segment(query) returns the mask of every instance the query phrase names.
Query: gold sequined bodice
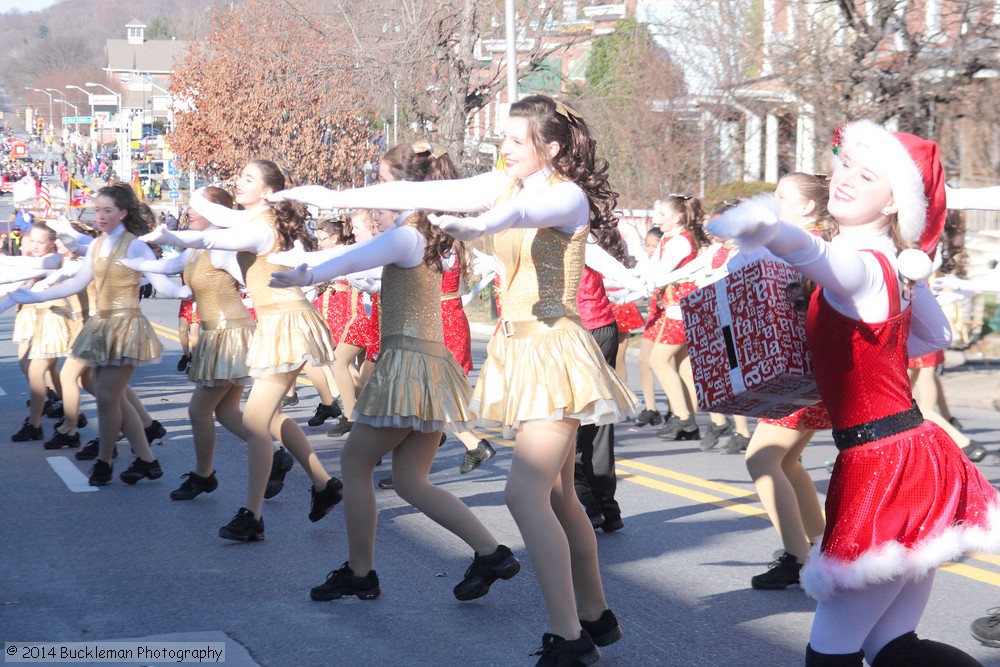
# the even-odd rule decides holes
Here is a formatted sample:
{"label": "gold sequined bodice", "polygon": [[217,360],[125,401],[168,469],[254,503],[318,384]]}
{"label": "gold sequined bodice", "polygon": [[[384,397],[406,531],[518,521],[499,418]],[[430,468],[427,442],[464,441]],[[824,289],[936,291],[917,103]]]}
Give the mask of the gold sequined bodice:
{"label": "gold sequined bodice", "polygon": [[127,257],[127,252],[130,242],[137,238],[128,231],[124,231],[112,250],[105,258],[100,256],[102,245],[108,241],[107,235],[102,235],[94,242],[98,245],[94,248],[92,262],[98,312],[128,309],[139,309],[139,291],[142,274],[120,264],[118,260]]}
{"label": "gold sequined bodice", "polygon": [[[36,311],[51,310],[60,314],[69,315],[74,312],[75,304],[73,304],[74,297],[71,296],[66,298],[51,300],[39,303],[35,307]],[[61,266],[66,266],[64,261]]]}
{"label": "gold sequined bodice", "polygon": [[194,299],[197,303],[199,315],[203,323],[210,324],[251,320],[249,312],[243,304],[239,294],[240,284],[226,271],[215,267],[211,261],[210,250],[195,250],[186,265],[183,274],[184,281],[192,290]]}
{"label": "gold sequined bodice", "polygon": [[[503,318],[511,322],[566,317],[578,317],[577,296],[584,266],[584,255],[589,229],[584,229],[574,234],[565,233],[553,228],[533,229],[509,229],[495,235],[492,240],[493,251],[501,265],[500,304]],[[513,184],[496,203],[517,196],[519,188]],[[553,178],[549,184],[559,181]]]}
{"label": "gold sequined bodice", "polygon": [[[270,209],[266,209],[253,219],[265,221],[271,228],[275,236],[275,245],[267,252],[254,256],[253,260],[245,270],[247,288],[254,304],[255,309],[259,311],[275,304],[289,305],[304,308],[312,307],[299,287],[284,288],[273,288],[269,286],[272,274],[276,272],[288,271],[292,268],[268,263],[267,257],[276,250],[278,233],[276,229],[274,213]],[[244,261],[247,256],[240,252],[240,259]]]}
{"label": "gold sequined bodice", "polygon": [[380,318],[381,334],[384,341],[388,336],[399,335],[422,340],[443,343],[443,336],[440,299],[441,274],[422,262],[413,268],[404,268],[394,265],[385,265],[382,275],[382,289],[379,302],[382,306]]}

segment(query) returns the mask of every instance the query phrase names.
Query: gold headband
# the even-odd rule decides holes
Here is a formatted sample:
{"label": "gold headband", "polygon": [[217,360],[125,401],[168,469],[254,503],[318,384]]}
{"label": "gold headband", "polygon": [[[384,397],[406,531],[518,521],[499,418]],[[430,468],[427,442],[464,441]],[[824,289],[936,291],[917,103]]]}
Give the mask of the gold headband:
{"label": "gold headband", "polygon": [[430,152],[432,159],[438,159],[448,153],[447,149],[438,143],[425,140],[415,142],[411,146],[412,150],[417,154]]}
{"label": "gold headband", "polygon": [[556,107],[555,112],[569,120],[576,119],[580,119],[583,117],[575,110],[561,101],[555,101]]}

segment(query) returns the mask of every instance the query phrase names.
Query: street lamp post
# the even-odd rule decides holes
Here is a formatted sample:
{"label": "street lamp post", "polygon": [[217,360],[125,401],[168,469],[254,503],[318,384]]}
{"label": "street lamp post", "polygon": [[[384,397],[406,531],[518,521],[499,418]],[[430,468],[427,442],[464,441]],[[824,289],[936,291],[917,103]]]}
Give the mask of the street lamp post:
{"label": "street lamp post", "polygon": [[[53,92],[58,93],[62,96],[59,100],[63,105],[63,115],[65,118],[65,108],[67,105],[73,108],[74,112],[74,118],[78,117],[78,107],[68,101],[63,93],[57,89],[49,88],[48,90]],[[74,132],[79,133],[78,121],[73,123],[74,128]]]}
{"label": "street lamp post", "polygon": [[100,83],[90,82],[86,82],[85,87],[98,87],[102,88],[115,96],[118,110],[118,128],[116,140],[118,145],[119,153],[119,161],[118,172],[120,180],[123,178],[128,179],[131,166],[130,151],[126,126],[127,121],[124,117],[124,110],[122,104],[122,98],[121,94]]}
{"label": "street lamp post", "polygon": [[67,89],[75,89],[85,93],[87,96],[89,104],[91,108],[91,123],[93,123],[94,113],[94,107],[91,94],[90,92],[84,89],[74,85],[68,84],[66,86]]}
{"label": "street lamp post", "polygon": [[26,87],[26,90],[31,90],[37,92],[41,92],[47,95],[49,99],[49,119],[50,133],[54,131],[53,117],[52,100],[52,95],[45,90],[36,88]]}

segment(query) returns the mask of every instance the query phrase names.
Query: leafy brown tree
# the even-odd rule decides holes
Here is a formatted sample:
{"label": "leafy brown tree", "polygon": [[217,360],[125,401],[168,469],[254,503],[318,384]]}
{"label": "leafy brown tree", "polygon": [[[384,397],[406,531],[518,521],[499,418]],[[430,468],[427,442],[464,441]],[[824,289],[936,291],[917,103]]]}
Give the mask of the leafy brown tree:
{"label": "leafy brown tree", "polygon": [[297,181],[348,187],[363,184],[365,166],[373,161],[378,149],[369,107],[362,98],[350,62],[331,45],[329,23],[320,27],[312,17],[328,18],[319,9],[300,2],[293,9],[307,8],[312,12],[289,11],[288,3],[249,0],[214,14],[212,31],[205,41],[196,44],[174,77],[170,91],[189,107],[175,115],[177,130],[171,137],[171,146],[184,160],[223,178],[236,173],[247,160],[256,157],[271,159],[292,172]]}

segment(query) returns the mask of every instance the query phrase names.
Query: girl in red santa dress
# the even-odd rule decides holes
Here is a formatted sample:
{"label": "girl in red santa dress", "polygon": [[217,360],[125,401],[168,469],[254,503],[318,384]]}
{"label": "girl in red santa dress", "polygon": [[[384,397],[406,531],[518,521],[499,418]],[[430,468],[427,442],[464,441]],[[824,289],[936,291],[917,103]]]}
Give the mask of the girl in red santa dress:
{"label": "girl in red santa dress", "polygon": [[806,326],[819,391],[831,417],[834,440],[839,450],[826,501],[827,524],[822,543],[814,549],[800,573],[805,590],[819,600],[806,655],[806,667],[858,667],[865,656],[873,667],[913,665],[967,666],[980,664],[957,648],[916,637],[915,630],[928,600],[937,566],[970,551],[1000,552],[1000,501],[995,490],[941,428],[925,420],[913,401],[906,372],[907,359],[944,347],[951,337],[947,320],[923,280],[930,272],[930,258],[909,247],[918,243],[925,251],[933,248],[943,224],[945,205],[943,175],[936,144],[908,134],[892,133],[867,120],[846,126],[830,188],[829,210],[838,230],[830,243],[780,219],[772,199],[751,201],[709,224],[714,235],[737,239],[743,248],[762,245],[820,286],[811,297]]}

